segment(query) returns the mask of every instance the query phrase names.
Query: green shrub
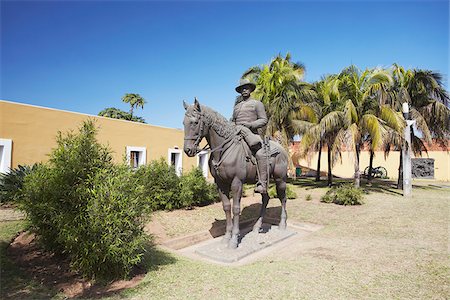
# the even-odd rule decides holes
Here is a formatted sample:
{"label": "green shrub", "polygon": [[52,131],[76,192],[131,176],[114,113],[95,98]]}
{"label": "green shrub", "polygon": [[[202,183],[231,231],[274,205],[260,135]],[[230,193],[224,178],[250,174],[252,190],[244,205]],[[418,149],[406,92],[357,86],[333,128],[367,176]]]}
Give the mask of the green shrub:
{"label": "green shrub", "polygon": [[21,191],[23,184],[25,176],[29,174],[36,169],[36,165],[30,166],[25,165],[25,166],[20,165],[16,168],[11,169],[9,173],[4,174],[0,172],[0,203],[14,203],[18,201],[18,199],[21,195]]}
{"label": "green shrub", "polygon": [[185,207],[189,207],[210,204],[218,199],[218,194],[215,185],[208,183],[203,176],[202,172],[199,168],[195,168],[186,174],[179,177],[176,174],[174,166],[169,166],[163,158],[150,162],[150,164],[141,167],[136,171],[136,175],[139,179],[140,183],[143,187],[143,192],[149,207],[153,210],[171,210]]}
{"label": "green shrub", "polygon": [[327,203],[334,203],[340,205],[359,205],[363,204],[363,192],[361,189],[357,188],[352,184],[344,184],[338,187],[330,189],[323,197],[322,195],[321,201]]}
{"label": "green shrub", "polygon": [[311,201],[312,199],[312,198],[311,194],[307,194],[305,198],[306,201]]}
{"label": "green shrub", "polygon": [[326,194],[321,197],[321,202],[328,203],[332,203],[334,199],[334,195],[331,194],[329,190]]}
{"label": "green shrub", "polygon": [[96,141],[96,129],[92,121],[86,121],[77,133],[70,132],[66,134],[59,133],[57,137],[57,147],[50,155],[49,163],[38,166],[33,172],[25,177],[20,204],[22,209],[26,211],[32,227],[47,248],[67,254],[71,261],[71,265],[87,277],[98,278],[108,278],[123,277],[141,260],[144,238],[143,225],[145,220],[144,213],[148,209],[142,196],[142,188],[131,170],[125,166],[113,166],[109,150]]}
{"label": "green shrub", "polygon": [[[287,184],[286,187],[286,195],[287,199],[293,199],[297,198],[297,195],[293,188],[291,184]],[[275,185],[270,186],[268,192],[270,198],[277,198],[276,187]]]}
{"label": "green shrub", "polygon": [[136,171],[136,175],[139,179],[140,184],[143,186],[143,190],[148,206],[155,210],[163,209],[164,210],[170,210],[183,207],[180,197],[180,179],[177,175],[174,166],[169,166],[165,160],[162,158],[158,160],[151,161],[148,165],[142,166]]}
{"label": "green shrub", "polygon": [[214,202],[218,201],[218,193],[216,188],[214,184],[208,183],[202,173],[201,169],[197,168],[193,168],[191,171],[181,177],[180,187],[181,185],[180,194],[180,200],[183,206],[183,207],[200,206],[210,204]]}
{"label": "green shrub", "polygon": [[75,267],[82,270],[87,270],[93,275],[104,278],[111,274],[122,277],[126,276],[134,266],[140,262],[144,251],[144,243],[149,239],[144,233],[143,228],[148,218],[149,207],[145,205],[145,201],[138,180],[132,171],[126,166],[118,166],[108,170],[103,170],[97,174],[93,181],[93,185],[89,193],[86,219],[89,226],[82,242],[78,245],[72,245],[79,254],[72,262]]}

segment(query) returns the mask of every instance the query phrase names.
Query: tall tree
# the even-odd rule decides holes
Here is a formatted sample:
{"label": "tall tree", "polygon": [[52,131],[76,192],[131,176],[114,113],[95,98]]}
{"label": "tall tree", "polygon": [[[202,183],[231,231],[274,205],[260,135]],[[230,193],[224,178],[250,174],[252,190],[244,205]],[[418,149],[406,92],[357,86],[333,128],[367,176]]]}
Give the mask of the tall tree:
{"label": "tall tree", "polygon": [[336,139],[344,128],[342,108],[343,104],[340,96],[339,87],[340,81],[336,75],[330,75],[313,84],[314,98],[310,101],[301,104],[297,119],[292,121],[292,126],[296,133],[303,135],[300,145],[303,150],[301,154],[303,156],[310,150],[318,151],[318,156],[316,176],[316,181],[320,181],[320,168],[321,152],[325,145],[327,150],[328,172],[328,185],[332,185],[332,168],[341,156],[341,147],[336,146]]}
{"label": "tall tree", "polygon": [[[354,66],[350,66],[342,71],[339,76],[342,82],[341,89],[346,98],[344,109],[346,131],[346,135],[339,135],[338,139],[347,144],[353,151],[355,155],[354,160],[354,182],[356,187],[360,187],[360,168],[359,163],[361,150],[365,143],[368,145],[371,153],[382,146],[389,131],[389,125],[396,126],[395,121],[399,121],[395,112],[386,102],[388,101],[388,91],[392,80],[388,72],[382,69],[377,69],[361,71]],[[388,122],[382,119],[385,118]]]}
{"label": "tall tree", "polygon": [[265,106],[269,121],[266,130],[266,134],[274,137],[288,150],[290,142],[295,134],[292,125],[292,121],[298,111],[303,98],[311,97],[312,93],[310,85],[302,81],[305,71],[304,65],[300,63],[295,63],[291,61],[291,56],[288,52],[285,57],[278,55],[267,65],[253,67],[247,70],[242,76],[242,78],[247,78],[255,82],[257,87],[253,95],[257,99],[261,100]]}
{"label": "tall tree", "polygon": [[134,108],[139,108],[139,107],[143,109],[146,102],[145,99],[138,94],[127,93],[122,97],[122,101],[129,104],[130,106],[130,115],[133,116],[133,112]]}
{"label": "tall tree", "polygon": [[[443,86],[442,75],[436,72],[425,70],[406,70],[401,66],[394,64],[392,70],[392,74],[394,83],[390,92],[392,105],[400,112],[402,103],[407,102],[410,106],[411,118],[416,121],[411,132],[412,150],[416,155],[420,155],[427,150],[425,143],[431,144],[434,141],[446,147],[450,133],[449,124],[450,117],[449,102],[449,95]],[[390,141],[386,146],[385,153],[388,154],[392,147],[396,149],[400,150],[400,157],[398,183],[398,188],[402,188],[402,149],[405,138],[401,135],[392,135]]]}

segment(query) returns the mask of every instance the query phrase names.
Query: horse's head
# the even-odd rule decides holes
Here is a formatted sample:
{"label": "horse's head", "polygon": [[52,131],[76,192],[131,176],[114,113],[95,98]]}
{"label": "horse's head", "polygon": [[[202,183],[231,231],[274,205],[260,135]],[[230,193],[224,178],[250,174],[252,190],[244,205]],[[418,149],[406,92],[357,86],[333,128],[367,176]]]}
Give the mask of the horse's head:
{"label": "horse's head", "polygon": [[199,103],[196,98],[193,105],[187,105],[184,101],[183,104],[186,111],[185,116],[183,121],[184,129],[184,152],[190,157],[194,156],[199,152],[198,147],[206,132],[205,124],[202,118],[202,113],[201,108]]}

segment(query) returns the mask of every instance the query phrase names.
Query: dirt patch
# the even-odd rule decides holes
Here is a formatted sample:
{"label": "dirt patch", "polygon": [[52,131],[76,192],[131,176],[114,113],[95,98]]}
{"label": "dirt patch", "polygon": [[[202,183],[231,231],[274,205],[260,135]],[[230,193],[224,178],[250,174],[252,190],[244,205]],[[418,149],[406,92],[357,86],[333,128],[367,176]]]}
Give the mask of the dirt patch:
{"label": "dirt patch", "polygon": [[[70,263],[67,257],[60,256],[42,249],[39,245],[34,234],[27,232],[21,232],[13,241],[7,249],[7,255],[13,261],[36,281],[49,288],[65,294],[68,298],[81,297],[100,297],[116,293],[122,290],[138,285],[145,276],[145,270],[139,268],[135,268],[132,273],[132,278],[129,280],[120,280],[112,282],[106,285],[95,284],[70,269]],[[6,295],[14,299],[13,291]]]}
{"label": "dirt patch", "polygon": [[0,206],[0,222],[7,221],[12,221],[21,220],[25,218],[25,214],[17,209],[17,208],[11,205],[3,204],[5,205]]}

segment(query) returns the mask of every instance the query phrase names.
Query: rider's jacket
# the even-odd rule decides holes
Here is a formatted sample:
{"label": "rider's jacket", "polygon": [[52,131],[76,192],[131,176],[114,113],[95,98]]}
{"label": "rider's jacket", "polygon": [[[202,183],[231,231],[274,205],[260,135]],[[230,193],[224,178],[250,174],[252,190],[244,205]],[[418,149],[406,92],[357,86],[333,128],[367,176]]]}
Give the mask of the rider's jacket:
{"label": "rider's jacket", "polygon": [[235,104],[233,113],[232,120],[236,125],[240,125],[246,122],[250,123],[249,129],[255,134],[259,134],[258,130],[266,125],[268,121],[264,106],[261,102],[251,98],[245,100],[239,101]]}

